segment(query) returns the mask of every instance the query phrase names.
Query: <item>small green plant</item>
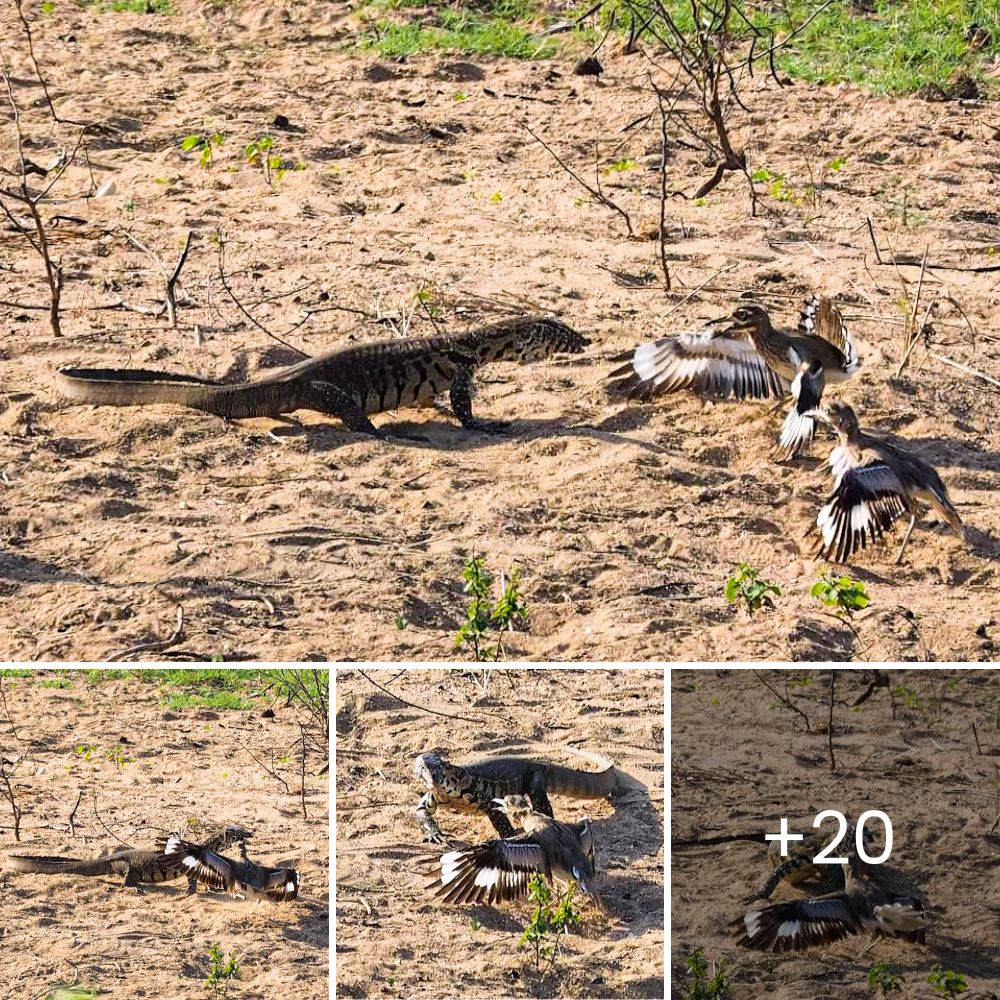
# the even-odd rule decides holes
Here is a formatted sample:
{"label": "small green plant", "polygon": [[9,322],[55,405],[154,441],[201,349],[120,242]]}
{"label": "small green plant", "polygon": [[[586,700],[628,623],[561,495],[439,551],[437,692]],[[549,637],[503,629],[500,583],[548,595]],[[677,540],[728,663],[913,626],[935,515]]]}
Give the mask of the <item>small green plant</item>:
{"label": "small green plant", "polygon": [[797,204],[802,204],[802,199],[797,197],[791,185],[783,174],[776,174],[765,168],[760,168],[751,173],[751,181],[767,183],[768,187],[768,193],[775,201],[790,202]]}
{"label": "small green plant", "polygon": [[894,991],[901,991],[906,978],[891,969],[887,961],[882,960],[869,970],[866,982],[873,993],[878,990],[878,995],[884,998]]}
{"label": "small green plant", "polygon": [[729,986],[725,973],[724,960],[720,962],[711,979],[708,978],[708,963],[701,949],[695,948],[686,960],[689,982],[686,1000],[719,1000],[727,994]]}
{"label": "small green plant", "polygon": [[580,922],[580,915],[571,902],[575,890],[572,882],[556,906],[552,906],[552,892],[549,885],[541,875],[533,875],[529,881],[529,894],[535,908],[519,942],[519,948],[529,945],[533,948],[536,971],[541,971],[542,961],[546,962],[546,972],[553,968],[558,955],[558,935],[567,933],[570,926]]}
{"label": "small green plant", "polygon": [[121,744],[117,744],[114,748],[106,750],[104,755],[106,759],[113,763],[117,771],[122,771],[131,760],[125,755],[124,750]]}
{"label": "small green plant", "polygon": [[[519,588],[519,569],[514,566],[505,581],[502,577],[500,595],[495,602],[492,598],[494,590],[494,577],[486,568],[486,557],[473,554],[463,566],[463,591],[471,595],[472,599],[466,611],[466,619],[456,635],[455,647],[468,646],[475,661],[499,660],[503,652],[503,637],[516,623],[526,621],[529,609],[521,596]],[[495,646],[488,644],[492,633]]]}
{"label": "small green plant", "polygon": [[922,714],[924,713],[925,707],[924,703],[916,692],[904,686],[900,685],[892,689],[893,696],[901,699],[907,708]]}
{"label": "small green plant", "polygon": [[608,176],[613,173],[623,173],[630,170],[636,169],[640,164],[636,161],[628,158],[624,158],[610,164],[601,171],[603,175]]}
{"label": "small green plant", "polygon": [[237,960],[237,952],[234,950],[224,959],[221,947],[216,943],[209,947],[208,953],[211,964],[209,975],[205,983],[218,993],[225,995],[230,981],[240,977],[240,970]]}
{"label": "small green plant", "polygon": [[210,167],[213,161],[214,151],[222,146],[225,138],[221,133],[217,132],[204,136],[196,134],[187,135],[181,142],[180,147],[185,152],[197,151],[198,155],[200,166],[206,169]]}
{"label": "small green plant", "polygon": [[862,610],[870,605],[871,599],[866,591],[865,584],[845,576],[835,577],[831,575],[822,577],[810,588],[810,594],[821,601],[824,606],[833,608],[838,617],[852,619],[855,612]]}
{"label": "small green plant", "polygon": [[932,966],[932,970],[927,980],[933,987],[937,995],[945,997],[955,997],[968,990],[964,976],[950,970],[943,969],[939,963]]}
{"label": "small green plant", "polygon": [[750,617],[764,608],[772,608],[774,604],[771,595],[780,596],[782,591],[776,584],[760,576],[760,570],[748,563],[741,563],[726,582],[724,592],[727,603],[731,604],[743,603]]}
{"label": "small green plant", "polygon": [[71,688],[72,684],[70,680],[66,678],[58,678],[54,679],[41,681],[38,685],[42,688],[65,689]]}
{"label": "small green plant", "polygon": [[262,135],[257,139],[250,142],[244,149],[244,156],[247,163],[251,166],[262,168],[267,185],[273,188],[276,183],[280,182],[290,169],[281,156],[274,152],[274,138],[269,135]]}
{"label": "small green plant", "polygon": [[89,762],[94,752],[97,748],[96,745],[80,745],[75,748],[75,753],[85,761]]}

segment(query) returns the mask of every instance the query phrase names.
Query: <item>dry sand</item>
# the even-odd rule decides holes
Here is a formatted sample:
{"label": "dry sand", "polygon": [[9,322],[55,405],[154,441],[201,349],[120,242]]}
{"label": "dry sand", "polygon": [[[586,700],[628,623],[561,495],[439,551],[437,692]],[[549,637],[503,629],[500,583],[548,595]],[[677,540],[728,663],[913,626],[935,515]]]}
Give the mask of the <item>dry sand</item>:
{"label": "dry sand", "polygon": [[[276,765],[294,787],[290,796],[238,743],[266,762],[280,755],[300,737],[294,711],[275,704],[276,719],[261,719],[266,702],[257,711],[164,710],[155,685],[132,680],[89,684],[83,675],[74,676],[68,689],[47,687],[53,674],[42,670],[28,678],[4,679],[6,702],[19,742],[11,740],[6,721],[0,722],[3,753],[9,758],[30,744],[29,763],[16,772],[17,795],[23,809],[20,844],[15,842],[7,802],[0,811],[0,854],[57,855],[88,859],[124,846],[151,847],[159,833],[184,827],[190,817],[208,823],[235,824],[254,831],[249,855],[260,863],[299,869],[301,899],[281,906],[258,905],[201,889],[190,899],[183,881],[145,887],[144,894],[122,888],[120,877],[56,876],[0,872],[0,998],[40,997],[61,983],[96,987],[113,1000],[205,1000],[211,945],[237,954],[242,976],[229,987],[230,1000],[274,1000],[278,997],[324,1000],[328,995],[329,895],[328,800],[325,776],[306,775],[308,821],[302,818],[295,780],[298,765]],[[122,739],[125,764],[120,770],[104,754]],[[76,837],[69,834],[68,819],[80,790],[85,792],[75,818]]]}
{"label": "dry sand", "polygon": [[[408,702],[460,719],[428,714],[385,694],[355,671],[337,671],[336,976],[339,997],[439,998],[458,995],[476,1000],[515,996],[658,998],[663,996],[663,675],[661,671],[543,670],[493,672],[485,694],[475,685],[480,672],[434,670],[376,671],[373,680]],[[564,939],[557,974],[537,981],[528,953],[515,947],[531,912],[527,903],[455,908],[431,900],[419,876],[424,860],[445,850],[426,844],[413,812],[422,794],[411,773],[418,754],[435,748],[457,764],[504,753],[539,757],[585,770],[594,767],[564,750],[569,745],[613,759],[620,769],[647,788],[614,793],[610,800],[583,801],[553,796],[554,816],[571,822],[586,814],[592,818],[601,890],[611,915],[606,923],[590,903],[580,906],[585,920]],[[478,843],[496,836],[488,819],[439,809],[436,817],[443,830],[458,843]]]}
{"label": "dry sand", "polygon": [[[462,613],[461,563],[475,549],[498,571],[520,564],[533,619],[510,653],[538,659],[992,658],[997,648],[1000,454],[996,387],[932,359],[919,345],[900,378],[892,377],[903,350],[900,277],[875,261],[864,220],[873,217],[885,248],[958,267],[994,265],[999,236],[996,109],[875,97],[858,89],[754,82],[737,136],[757,168],[786,176],[790,201],[764,196],[758,218],[750,218],[745,186],[731,177],[702,203],[671,199],[667,216],[673,287],[620,288],[605,268],[657,274],[659,124],[623,129],[651,109],[646,59],[607,52],[601,83],[572,76],[573,57],[534,63],[482,61],[483,81],[459,81],[445,58],[386,65],[344,51],[354,26],[347,6],[248,2],[213,6],[180,0],[175,17],[98,13],[64,5],[35,24],[38,51],[63,115],[109,126],[90,141],[90,169],[115,194],[61,205],[52,243],[65,268],[64,338],[49,333],[39,263],[21,240],[0,229],[0,443],[1,593],[12,628],[0,635],[0,655],[23,659],[97,659],[173,635],[180,604],[185,626],[161,656],[281,658],[448,658]],[[794,466],[768,463],[778,421],[763,404],[707,404],[684,394],[641,409],[607,400],[602,384],[616,357],[634,344],[725,312],[748,289],[787,323],[809,291],[838,296],[860,345],[864,373],[842,391],[870,428],[900,433],[939,468],[971,530],[968,549],[937,528],[917,532],[902,568],[891,566],[891,551],[864,556],[855,571],[875,597],[853,635],[821,614],[807,590],[821,571],[797,546],[829,485],[815,468],[829,441]],[[252,374],[293,357],[244,317],[222,290],[212,234],[226,232],[229,285],[259,323],[311,354],[390,333],[342,310],[306,314],[306,308],[393,309],[423,288],[447,329],[491,320],[500,306],[555,311],[594,339],[586,357],[486,370],[478,407],[485,416],[514,418],[514,433],[500,438],[464,431],[448,413],[408,410],[376,421],[430,440],[375,442],[315,413],[238,424],[174,407],[122,410],[64,405],[53,387],[58,366],[144,366],[216,377]],[[998,275],[928,269],[919,311],[933,303],[933,351],[998,378]],[[750,622],[723,602],[722,583],[739,560],[755,563],[786,592],[776,611]],[[155,306],[164,282],[155,262],[121,235],[124,227],[172,268],[188,229],[197,237],[184,271],[179,328],[120,306]],[[22,45],[8,45],[34,160],[46,163],[56,150]],[[592,184],[596,154],[605,191],[630,213],[635,233],[589,197],[521,127],[526,122]],[[304,166],[271,187],[240,151],[263,133],[275,135],[277,154]],[[712,171],[700,154],[679,145],[670,150],[670,184],[690,194]],[[225,134],[209,170],[178,148],[186,134]],[[86,191],[91,175],[81,163],[58,186],[60,197]],[[901,267],[913,297],[920,267]],[[434,331],[419,308],[411,332]],[[0,17],[4,38],[17,36],[7,10]]]}
{"label": "dry sand", "polygon": [[[1000,748],[1000,673],[993,671],[913,670],[887,671],[892,686],[906,689],[896,697],[895,718],[887,689],[878,688],[862,706],[850,707],[869,687],[868,671],[837,671],[833,745],[838,767],[831,773],[826,737],[828,671],[763,672],[780,696],[786,695],[808,716],[810,728],[748,671],[683,671],[671,671],[672,751],[672,997],[687,996],[685,959],[697,947],[711,960],[726,960],[734,1000],[767,997],[771,1000],[870,1000],[867,972],[882,959],[908,979],[900,1000],[932,996],[927,977],[935,963],[966,976],[971,998],[1000,997],[1000,837],[997,831]],[[855,818],[866,809],[879,809],[889,814],[895,834],[890,864],[918,883],[934,910],[926,946],[882,939],[865,957],[857,957],[868,940],[856,937],[789,956],[738,949],[727,925],[749,909],[739,901],[758,887],[768,874],[767,845],[740,840],[710,845],[691,844],[698,839],[779,831],[779,817],[788,817],[791,832],[811,833],[813,816],[830,807]],[[772,900],[803,898],[803,893],[782,884]],[[976,752],[975,725],[982,752]]]}

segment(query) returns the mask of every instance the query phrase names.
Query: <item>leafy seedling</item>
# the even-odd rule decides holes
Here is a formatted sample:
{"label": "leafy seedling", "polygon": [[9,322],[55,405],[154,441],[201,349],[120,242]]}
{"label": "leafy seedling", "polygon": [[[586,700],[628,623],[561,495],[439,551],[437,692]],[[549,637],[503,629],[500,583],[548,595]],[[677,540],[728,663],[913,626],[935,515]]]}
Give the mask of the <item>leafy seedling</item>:
{"label": "leafy seedling", "polygon": [[209,947],[210,972],[205,984],[219,994],[225,997],[230,981],[240,977],[240,969],[237,959],[237,953],[234,949],[224,959],[221,947],[216,943]]}
{"label": "leafy seedling", "polygon": [[955,997],[969,990],[964,976],[951,970],[944,969],[939,963],[932,966],[932,970],[927,980],[932,986],[937,994],[944,997]]}
{"label": "leafy seedling", "polygon": [[776,584],[760,576],[760,570],[748,563],[741,563],[726,582],[724,592],[727,603],[732,604],[743,603],[750,617],[764,608],[772,608],[774,604],[772,596],[781,596],[781,590]]}
{"label": "leafy seedling", "polygon": [[689,982],[688,991],[685,1000],[720,1000],[728,994],[729,985],[725,974],[724,961],[720,962],[712,977],[708,979],[708,963],[701,949],[695,948],[688,957],[686,963],[688,971]]}
{"label": "leafy seedling", "polygon": [[530,898],[535,905],[531,918],[522,934],[518,947],[532,946],[534,953],[536,971],[541,971],[542,962],[546,962],[546,971],[551,971],[558,956],[558,935],[567,933],[570,926],[580,922],[580,915],[571,902],[575,887],[571,882],[566,892],[554,907],[551,887],[542,876],[536,874],[531,877],[528,884]]}
{"label": "leafy seedling", "polygon": [[472,599],[466,611],[466,619],[456,635],[455,648],[468,647],[475,661],[499,660],[503,652],[503,638],[506,632],[511,631],[517,623],[527,621],[528,608],[521,595],[519,587],[520,570],[514,566],[505,582],[501,577],[499,597],[494,601],[494,576],[487,570],[485,556],[472,555],[463,566],[464,592],[471,595]]}
{"label": "leafy seedling", "polygon": [[900,991],[905,983],[905,977],[893,971],[887,961],[882,960],[869,970],[867,977],[867,983],[873,993],[878,990],[878,995],[884,998],[894,991]]}
{"label": "leafy seedling", "polygon": [[845,576],[835,577],[831,575],[822,577],[810,588],[810,594],[821,601],[824,606],[833,608],[835,614],[841,617],[852,618],[855,613],[869,606],[872,600],[866,591],[865,584]]}
{"label": "leafy seedling", "polygon": [[213,161],[214,151],[222,146],[225,137],[221,133],[217,132],[207,136],[192,134],[185,137],[180,144],[182,150],[186,152],[198,152],[200,166],[206,169],[210,167]]}
{"label": "leafy seedling", "polygon": [[274,138],[269,135],[263,135],[248,144],[245,148],[244,155],[246,161],[250,166],[262,168],[267,184],[272,188],[283,179],[290,169],[281,156],[274,152]]}

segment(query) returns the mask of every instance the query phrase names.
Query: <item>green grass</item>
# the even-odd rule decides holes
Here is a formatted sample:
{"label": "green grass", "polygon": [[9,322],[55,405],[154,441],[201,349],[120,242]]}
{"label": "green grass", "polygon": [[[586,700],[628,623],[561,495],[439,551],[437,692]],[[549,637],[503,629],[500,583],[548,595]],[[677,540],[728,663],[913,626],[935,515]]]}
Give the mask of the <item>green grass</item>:
{"label": "green grass", "polygon": [[[791,75],[810,82],[832,83],[844,81],[855,83],[881,94],[903,95],[929,87],[947,88],[962,73],[980,79],[984,57],[1000,52],[1000,4],[995,0],[877,0],[874,14],[867,17],[852,10],[847,2],[834,3],[814,19],[779,58],[779,66]],[[793,25],[802,23],[816,7],[813,3],[791,0],[780,18],[774,20],[781,36]],[[976,23],[988,31],[991,39],[980,52],[971,47],[967,38],[971,26]]]}
{"label": "green grass", "polygon": [[133,13],[142,14],[171,15],[174,13],[169,0],[93,0],[88,6],[101,12]]}
{"label": "green grass", "polygon": [[253,700],[244,698],[231,691],[221,690],[214,690],[209,686],[203,686],[194,691],[187,691],[169,695],[165,698],[165,705],[168,709],[207,708],[218,710],[233,710],[242,711],[254,709],[255,705]]}
{"label": "green grass", "polygon": [[[947,92],[957,77],[967,75],[982,82],[984,60],[1000,52],[1000,2],[996,0],[875,0],[874,13],[865,15],[847,0],[838,0],[824,10],[777,55],[777,66],[786,74],[808,82],[825,83],[852,82],[880,94],[903,95],[937,87]],[[572,20],[590,8],[586,1],[550,14],[539,0],[479,0],[474,4],[428,0],[371,0],[359,9],[364,25],[359,46],[392,58],[438,51],[468,55],[546,58],[566,47],[579,47],[600,37],[591,18],[587,27],[547,39],[532,39],[532,33],[557,20]],[[756,25],[772,30],[779,40],[807,20],[820,5],[820,0],[759,0],[744,6]],[[628,0],[608,0],[601,15],[604,25],[614,9],[619,30],[626,30],[630,22]],[[689,0],[666,0],[681,26],[691,28]],[[969,29],[977,23],[990,37],[979,52],[969,44]]]}
{"label": "green grass", "polygon": [[389,59],[437,51],[473,56],[500,56],[524,59],[544,58],[554,55],[559,44],[553,40],[532,38],[532,33],[546,22],[533,0],[486,0],[475,5],[456,3],[418,3],[414,0],[372,0],[360,10],[366,25],[359,45]]}

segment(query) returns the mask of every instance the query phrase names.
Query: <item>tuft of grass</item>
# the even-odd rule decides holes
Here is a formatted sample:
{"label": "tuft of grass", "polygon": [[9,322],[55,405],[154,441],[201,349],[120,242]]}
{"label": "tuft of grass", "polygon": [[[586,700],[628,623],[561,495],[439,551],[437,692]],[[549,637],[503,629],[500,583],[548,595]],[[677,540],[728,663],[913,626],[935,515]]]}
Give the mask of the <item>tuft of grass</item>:
{"label": "tuft of grass", "polygon": [[[981,79],[984,57],[1000,52],[1000,7],[992,0],[875,0],[873,11],[869,15],[845,3],[834,3],[821,12],[779,56],[779,67],[805,81],[821,83],[852,82],[881,94],[900,95],[936,88],[947,94],[962,74]],[[809,0],[791,0],[768,19],[782,36],[804,22],[816,6]],[[986,30],[989,36],[981,49],[970,43],[976,25]]]}
{"label": "tuft of grass", "polygon": [[67,689],[71,687],[71,681],[67,678],[57,678],[55,679],[39,681],[39,687],[43,688],[62,689]]}
{"label": "tuft of grass", "polygon": [[551,39],[532,36],[545,21],[540,5],[532,0],[483,0],[476,4],[420,2],[413,0],[373,0],[360,9],[361,18],[368,23],[360,38],[360,46],[387,58],[397,58],[437,51],[479,56],[492,56],[527,59],[551,57],[557,50],[559,43]]}
{"label": "tuft of grass", "polygon": [[186,691],[169,695],[165,698],[165,707],[169,709],[204,708],[219,710],[228,710],[245,711],[254,709],[254,702],[228,690],[214,690],[209,686],[202,685],[195,691]]}
{"label": "tuft of grass", "polygon": [[[1000,6],[993,0],[873,0],[868,11],[859,4],[834,2],[816,14],[817,0],[784,0],[780,5],[743,2],[743,13],[758,28],[772,32],[777,41],[796,34],[776,54],[776,67],[785,74],[812,83],[850,82],[885,96],[919,93],[949,97],[969,78],[987,92],[991,86],[983,70],[987,61],[1000,53]],[[358,8],[364,27],[355,44],[391,59],[436,51],[530,59],[551,57],[563,48],[598,40],[614,16],[614,30],[627,32],[634,11],[641,24],[649,7],[643,0],[606,0],[595,20],[588,17],[581,27],[560,36],[540,37],[539,30],[558,20],[576,20],[593,5],[587,0],[558,11],[538,0],[479,0],[475,5],[448,0],[369,0]],[[690,0],[663,0],[681,31],[693,32]],[[645,41],[657,44],[646,31]]]}
{"label": "tuft of grass", "polygon": [[131,13],[142,14],[171,15],[174,13],[169,0],[95,0],[87,5],[101,12]]}

